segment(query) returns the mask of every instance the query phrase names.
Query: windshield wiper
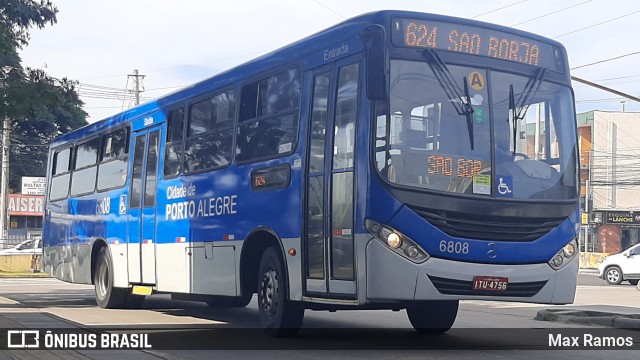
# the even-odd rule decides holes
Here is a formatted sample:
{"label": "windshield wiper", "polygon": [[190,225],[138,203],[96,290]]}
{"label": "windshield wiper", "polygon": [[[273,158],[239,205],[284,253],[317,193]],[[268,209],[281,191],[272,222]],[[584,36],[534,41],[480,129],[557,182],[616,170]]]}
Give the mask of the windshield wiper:
{"label": "windshield wiper", "polygon": [[469,137],[471,150],[475,149],[474,148],[473,124],[472,114],[474,113],[473,106],[472,108],[471,103],[468,87],[467,76],[463,77],[464,93],[464,97],[462,101],[464,102],[466,106],[465,113],[467,124],[468,133]]}
{"label": "windshield wiper", "polygon": [[458,114],[466,117],[468,133],[471,149],[474,149],[473,123],[472,114],[475,112],[472,106],[466,77],[463,78],[463,84],[464,90],[462,91],[456,83],[454,78],[443,61],[433,49],[425,49],[423,55],[438,81]]}
{"label": "windshield wiper", "polygon": [[[509,90],[509,108],[512,122],[511,126],[513,147],[512,154],[516,153],[517,122],[524,119],[531,103],[531,99],[535,97],[540,87],[546,71],[546,68],[540,68],[540,69],[534,78],[530,78],[526,84],[516,103],[514,93],[513,86],[511,83]],[[509,122],[510,118],[506,120]]]}

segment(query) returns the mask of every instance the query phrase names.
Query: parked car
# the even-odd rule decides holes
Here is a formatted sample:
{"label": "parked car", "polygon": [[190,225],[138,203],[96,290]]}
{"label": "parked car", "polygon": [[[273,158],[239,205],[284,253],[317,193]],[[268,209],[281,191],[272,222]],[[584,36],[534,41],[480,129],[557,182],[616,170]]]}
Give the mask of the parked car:
{"label": "parked car", "polygon": [[39,237],[23,241],[14,247],[8,249],[0,250],[0,255],[18,255],[22,254],[39,255],[43,254],[42,241]]}
{"label": "parked car", "polygon": [[604,279],[608,284],[615,285],[620,284],[624,279],[633,285],[637,285],[640,278],[640,243],[618,254],[610,255],[603,260],[598,269],[600,278]]}

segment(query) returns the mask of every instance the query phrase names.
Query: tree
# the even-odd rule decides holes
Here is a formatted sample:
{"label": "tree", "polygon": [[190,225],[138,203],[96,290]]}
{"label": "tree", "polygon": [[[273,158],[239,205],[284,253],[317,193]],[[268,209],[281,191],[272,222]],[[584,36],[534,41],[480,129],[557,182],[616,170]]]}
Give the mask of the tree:
{"label": "tree", "polygon": [[82,103],[75,89],[76,82],[65,79],[58,80],[50,77],[42,70],[27,69],[22,88],[16,88],[13,96],[17,96],[11,102],[15,106],[13,114],[10,118],[12,127],[10,157],[11,169],[9,182],[12,189],[19,189],[21,176],[46,176],[46,166],[48,143],[57,136],[87,124],[86,119],[87,114],[82,109]]}
{"label": "tree", "polygon": [[0,0],[0,68],[11,68],[2,80],[0,114],[3,120],[6,115],[11,120],[12,134],[11,138],[10,161],[11,166],[9,183],[10,189],[19,190],[21,176],[45,176],[48,144],[54,137],[87,124],[86,119],[87,114],[82,108],[83,103],[75,90],[76,82],[66,79],[56,79],[48,75],[42,70],[21,67],[18,50],[28,45],[29,31],[32,27],[42,28],[49,24],[55,24],[58,10],[49,0]]}
{"label": "tree", "polygon": [[[22,48],[28,44],[29,36],[29,29],[34,26],[39,28],[43,28],[48,24],[52,25],[56,23],[57,8],[48,0],[41,0],[38,2],[31,0],[0,0],[0,54],[11,56],[15,61],[16,50]],[[8,65],[19,65],[17,63]]]}

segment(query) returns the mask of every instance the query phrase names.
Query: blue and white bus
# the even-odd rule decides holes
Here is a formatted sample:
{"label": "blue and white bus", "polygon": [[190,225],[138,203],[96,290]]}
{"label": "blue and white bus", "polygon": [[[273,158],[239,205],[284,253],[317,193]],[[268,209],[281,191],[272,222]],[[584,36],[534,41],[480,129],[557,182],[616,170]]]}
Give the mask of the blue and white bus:
{"label": "blue and white bus", "polygon": [[322,310],[369,309],[406,309],[410,323],[420,332],[448,331],[456,319],[459,300],[470,299],[562,304],[573,302],[577,280],[578,162],[575,112],[566,52],[561,44],[533,34],[471,20],[411,12],[383,11],[359,16],[201,82],[61,136],[51,142],[48,169],[48,193],[43,231],[45,269],[60,280],[95,285],[96,302],[103,308],[139,307],[146,294],[169,293],[176,299],[202,301],[213,307],[246,306],[256,292],[261,324],[276,336],[294,333],[301,325],[305,309]]}

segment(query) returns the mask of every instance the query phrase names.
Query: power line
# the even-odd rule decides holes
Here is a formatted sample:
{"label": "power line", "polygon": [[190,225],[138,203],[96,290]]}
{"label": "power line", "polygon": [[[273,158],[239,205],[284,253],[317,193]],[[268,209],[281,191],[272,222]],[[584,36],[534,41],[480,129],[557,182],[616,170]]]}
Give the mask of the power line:
{"label": "power line", "polygon": [[106,86],[96,85],[84,83],[78,83],[78,86],[84,88],[89,88],[99,90],[118,91],[123,91],[123,89],[119,88],[108,87]]}
{"label": "power line", "polygon": [[[616,81],[602,81],[600,82],[601,84],[609,86],[612,85],[629,84],[640,83],[640,79],[638,80]],[[583,87],[583,88],[588,86],[586,85],[575,85],[574,88]],[[596,82],[598,81],[593,81]]]}
{"label": "power line", "polygon": [[316,3],[326,9],[338,16],[342,18],[343,19],[345,19],[345,16],[342,15],[336,11],[317,0],[312,0]]}
{"label": "power line", "polygon": [[593,99],[577,100],[575,101],[577,104],[584,103],[590,103],[609,102],[618,102],[625,99],[620,97],[621,98],[613,98]]}
{"label": "power line", "polygon": [[471,17],[471,19],[474,19],[488,14],[502,10],[516,5],[528,1],[526,0],[522,0],[517,2],[516,2],[487,12]]}
{"label": "power line", "polygon": [[170,89],[181,88],[187,85],[179,85],[177,86],[171,86],[159,88],[154,88],[146,89],[144,90],[148,92],[151,91],[166,90]]}
{"label": "power line", "polygon": [[640,77],[640,73],[639,75],[632,75],[619,77],[609,78],[594,80],[595,81],[608,81],[613,80],[626,79],[631,78]]}
{"label": "power line", "polygon": [[588,0],[581,3],[574,5],[561,9],[533,18],[524,21],[511,25],[511,27],[513,27],[532,21],[551,15],[570,9],[576,7],[580,6],[593,1],[594,0]]}
{"label": "power line", "polygon": [[626,98],[637,102],[640,102],[640,98],[608,87],[574,76],[571,76],[571,79],[578,82],[603,90],[607,91],[612,93]]}
{"label": "power line", "polygon": [[615,60],[629,56],[640,54],[640,50],[636,52],[630,53],[615,57],[603,60],[602,60],[587,64],[571,68],[569,70],[573,70],[590,66],[610,61]]}
{"label": "power line", "polygon": [[565,33],[552,38],[555,39],[571,34],[588,29],[601,25],[620,19],[626,17],[633,15],[637,13],[640,13],[640,10],[633,12],[622,16],[607,20],[603,22],[599,23],[583,28],[566,33]]}

